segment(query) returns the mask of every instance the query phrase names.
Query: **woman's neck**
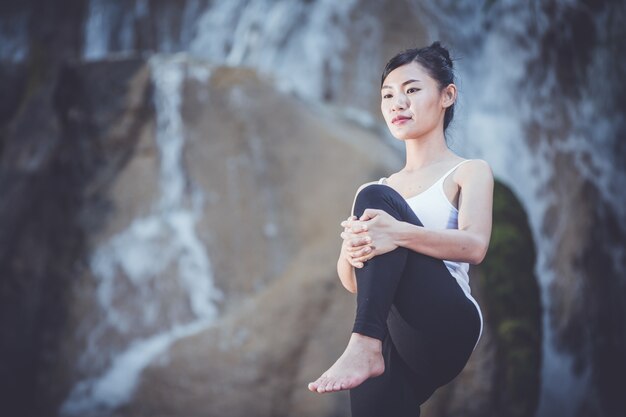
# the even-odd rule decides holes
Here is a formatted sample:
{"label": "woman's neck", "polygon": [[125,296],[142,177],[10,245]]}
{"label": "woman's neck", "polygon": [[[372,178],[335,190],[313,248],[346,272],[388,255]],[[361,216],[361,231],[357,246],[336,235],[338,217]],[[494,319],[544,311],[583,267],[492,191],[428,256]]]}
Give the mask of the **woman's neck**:
{"label": "woman's neck", "polygon": [[406,163],[403,170],[409,172],[418,170],[432,164],[446,159],[452,155],[452,153],[447,146],[442,131],[441,134],[418,138],[405,140],[406,148]]}

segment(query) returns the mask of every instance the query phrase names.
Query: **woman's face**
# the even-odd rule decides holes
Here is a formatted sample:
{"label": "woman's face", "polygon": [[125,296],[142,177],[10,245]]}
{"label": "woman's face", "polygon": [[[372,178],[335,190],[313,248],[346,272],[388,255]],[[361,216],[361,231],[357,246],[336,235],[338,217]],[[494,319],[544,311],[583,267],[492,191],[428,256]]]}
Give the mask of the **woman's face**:
{"label": "woman's face", "polygon": [[420,64],[412,62],[395,69],[388,74],[381,89],[381,110],[387,125],[394,137],[402,140],[418,138],[436,129],[440,129],[443,134],[443,119],[446,108],[453,104],[456,94],[456,87],[452,83],[441,92],[437,83]]}

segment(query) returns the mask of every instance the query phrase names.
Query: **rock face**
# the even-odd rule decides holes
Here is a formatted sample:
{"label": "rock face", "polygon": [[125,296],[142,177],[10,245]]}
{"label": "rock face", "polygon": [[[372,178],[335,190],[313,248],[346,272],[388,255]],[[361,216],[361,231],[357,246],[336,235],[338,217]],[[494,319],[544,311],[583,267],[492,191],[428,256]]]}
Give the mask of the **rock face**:
{"label": "rock face", "polygon": [[[215,329],[177,343],[170,352],[146,371],[142,385],[131,406],[124,409],[122,415],[177,415],[183,410],[189,415],[216,415],[243,416],[252,413],[259,416],[341,416],[349,414],[346,395],[342,393],[323,396],[312,395],[304,389],[305,384],[333,361],[344,346],[353,311],[348,306],[349,297],[341,293],[318,262],[307,258],[315,250],[295,260],[293,266],[269,288],[251,299],[241,310],[219,322]],[[509,416],[528,416],[536,409],[538,399],[541,343],[539,293],[534,273],[534,251],[526,217],[518,201],[506,187],[498,183],[494,208],[494,237],[488,257],[482,266],[472,270],[472,290],[482,307],[486,322],[481,341],[466,368],[452,383],[440,389],[424,405],[421,415],[426,417]],[[178,381],[178,390],[172,390],[171,380]]]}
{"label": "rock face", "polygon": [[[98,215],[87,216],[82,208],[98,200],[97,187],[120,168],[134,151],[138,129],[146,122],[150,108],[135,106],[147,100],[125,84],[135,77],[141,79],[143,63],[131,60],[125,62],[82,67],[81,71],[96,80],[108,73],[111,77],[106,85],[95,83],[92,90],[82,83],[87,77],[81,77],[71,68],[66,69],[59,78],[52,80],[33,80],[29,83],[15,83],[21,79],[20,68],[15,72],[9,65],[8,73],[15,73],[17,78],[3,78],[3,90],[17,90],[10,108],[15,109],[14,115],[2,129],[2,170],[0,184],[4,198],[0,207],[0,264],[2,280],[0,326],[3,358],[0,375],[0,383],[7,400],[6,409],[21,415],[47,415],[51,410],[51,399],[66,394],[67,379],[48,379],[46,368],[68,369],[75,358],[58,356],[61,340],[68,329],[67,320],[72,301],[71,290],[76,278],[85,267],[87,232],[98,228]],[[122,120],[128,122],[117,130],[109,127]],[[149,90],[140,89],[143,95]],[[95,94],[86,94],[87,89]]]}
{"label": "rock face", "polygon": [[[368,1],[181,0],[176,2],[158,1],[59,0],[52,2],[26,0],[0,5],[0,60],[17,63],[1,70],[0,136],[7,150],[11,130],[21,122],[20,132],[51,138],[44,148],[24,139],[20,153],[34,167],[56,159],[61,129],[52,97],[62,63],[71,58],[107,59],[112,56],[186,51],[215,63],[251,67],[277,80],[277,84],[323,103],[333,103],[370,124],[378,106],[378,71],[393,52],[441,38],[452,50],[458,72],[463,122],[452,128],[469,139],[461,154],[486,158],[503,181],[511,186],[527,210],[538,251],[537,271],[543,296],[545,333],[542,399],[538,413],[539,417],[588,415],[598,416],[626,414],[626,402],[617,382],[626,371],[626,325],[623,305],[626,227],[623,192],[626,176],[622,161],[626,154],[623,138],[626,105],[623,79],[624,55],[619,53],[625,33],[626,3],[619,0],[595,1],[547,0],[530,9],[522,2]],[[147,186],[150,168],[155,176],[159,166],[138,168],[155,162],[158,146],[143,140],[144,160],[130,168],[129,178],[116,186],[137,193],[131,183],[139,174],[145,199],[160,205],[158,180]],[[4,192],[16,201],[8,204],[5,236],[13,242],[25,230],[10,212],[44,200],[16,196],[20,187],[35,190],[35,175],[26,180],[10,175]],[[37,351],[32,317],[39,313],[39,303],[11,302],[29,325],[6,335],[31,342],[18,348],[21,342],[4,342],[8,349]],[[81,198],[54,189],[38,216],[69,212]],[[39,223],[35,241],[62,234],[69,236],[62,243],[51,237],[53,244],[72,246],[70,252],[84,246],[67,224],[54,231]],[[146,216],[121,240],[137,239],[142,226],[160,224],[151,204],[135,204],[128,208]],[[168,306],[170,317],[190,318],[192,313]],[[12,262],[17,250],[11,242],[2,262]],[[15,284],[4,289],[7,296],[28,291]],[[193,258],[201,269],[222,261]],[[194,239],[180,242],[179,250],[201,241]],[[189,223],[198,212],[192,209],[183,216]],[[276,262],[274,273],[279,275],[285,259]],[[55,162],[54,172],[65,170],[63,162]],[[272,220],[263,233],[276,233]],[[102,232],[103,243],[117,234]],[[120,239],[103,247],[113,251]],[[151,323],[140,325],[144,336]],[[40,297],[38,287],[27,293]],[[7,313],[6,322],[18,319]],[[42,122],[46,128],[32,133]],[[117,232],[126,230],[122,221]]]}
{"label": "rock face", "polygon": [[[6,407],[15,415],[92,415],[339,416],[348,413],[347,393],[321,396],[309,393],[305,384],[334,362],[347,342],[354,312],[354,297],[342,289],[336,277],[335,263],[339,248],[339,222],[348,216],[356,186],[400,168],[401,158],[379,141],[376,133],[343,120],[332,109],[285,94],[250,70],[213,66],[181,56],[156,57],[149,62],[131,59],[65,66],[54,84],[38,86],[31,95],[14,94],[24,102],[3,131],[3,194],[12,196],[2,204],[2,324],[3,386],[15,400]],[[537,398],[525,375],[519,377],[508,358],[517,354],[506,339],[507,317],[518,319],[537,337],[536,292],[528,292],[529,310],[509,312],[499,295],[489,292],[489,261],[482,270],[473,271],[473,286],[488,321],[480,344],[464,374],[433,397],[425,406],[423,416],[508,416],[504,401],[530,392],[521,409],[532,410]],[[512,290],[527,288],[535,279],[521,270]],[[526,363],[533,382],[537,374],[537,360]],[[539,355],[535,338],[527,347],[531,359]],[[528,233],[518,217],[513,228]],[[515,198],[505,195],[507,207]]]}

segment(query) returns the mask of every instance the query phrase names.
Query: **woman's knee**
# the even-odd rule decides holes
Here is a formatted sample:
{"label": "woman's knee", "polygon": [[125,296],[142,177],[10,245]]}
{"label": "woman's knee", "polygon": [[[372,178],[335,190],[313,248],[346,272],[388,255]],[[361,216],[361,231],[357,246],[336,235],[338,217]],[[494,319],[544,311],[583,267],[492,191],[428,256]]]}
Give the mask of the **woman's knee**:
{"label": "woman's knee", "polygon": [[398,220],[405,221],[422,227],[422,224],[408,204],[406,200],[394,189],[388,185],[380,184],[370,184],[359,191],[356,198],[354,209],[354,216],[360,217],[366,209],[378,209],[386,212]]}
{"label": "woman's knee", "polygon": [[355,204],[354,213],[357,217],[360,217],[366,209],[378,209],[383,210],[390,214],[394,217],[398,219],[402,216],[403,210],[402,205],[406,203],[396,190],[386,185],[380,184],[371,184],[361,189],[357,196]]}
{"label": "woman's knee", "polygon": [[371,184],[361,189],[356,198],[357,205],[366,205],[366,208],[381,208],[388,205],[394,200],[401,197],[396,191],[387,185],[379,184]]}

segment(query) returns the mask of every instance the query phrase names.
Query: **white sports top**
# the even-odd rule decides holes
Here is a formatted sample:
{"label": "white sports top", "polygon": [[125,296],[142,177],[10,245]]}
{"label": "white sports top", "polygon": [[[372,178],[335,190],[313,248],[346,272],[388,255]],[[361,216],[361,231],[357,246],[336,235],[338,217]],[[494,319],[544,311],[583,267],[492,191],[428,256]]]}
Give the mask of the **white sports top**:
{"label": "white sports top", "polygon": [[[471,160],[464,160],[449,170],[437,181],[424,191],[417,195],[406,199],[408,204],[423,224],[425,228],[442,230],[443,229],[458,229],[458,209],[452,205],[445,194],[443,186],[445,179],[461,165]],[[475,304],[481,319],[481,327],[479,337],[482,333],[483,325],[482,326],[483,319],[479,306],[475,300],[471,295],[468,272],[470,264],[463,262],[443,260],[450,273],[456,280],[468,298]],[[386,184],[386,178],[384,177],[379,180],[378,184]]]}

